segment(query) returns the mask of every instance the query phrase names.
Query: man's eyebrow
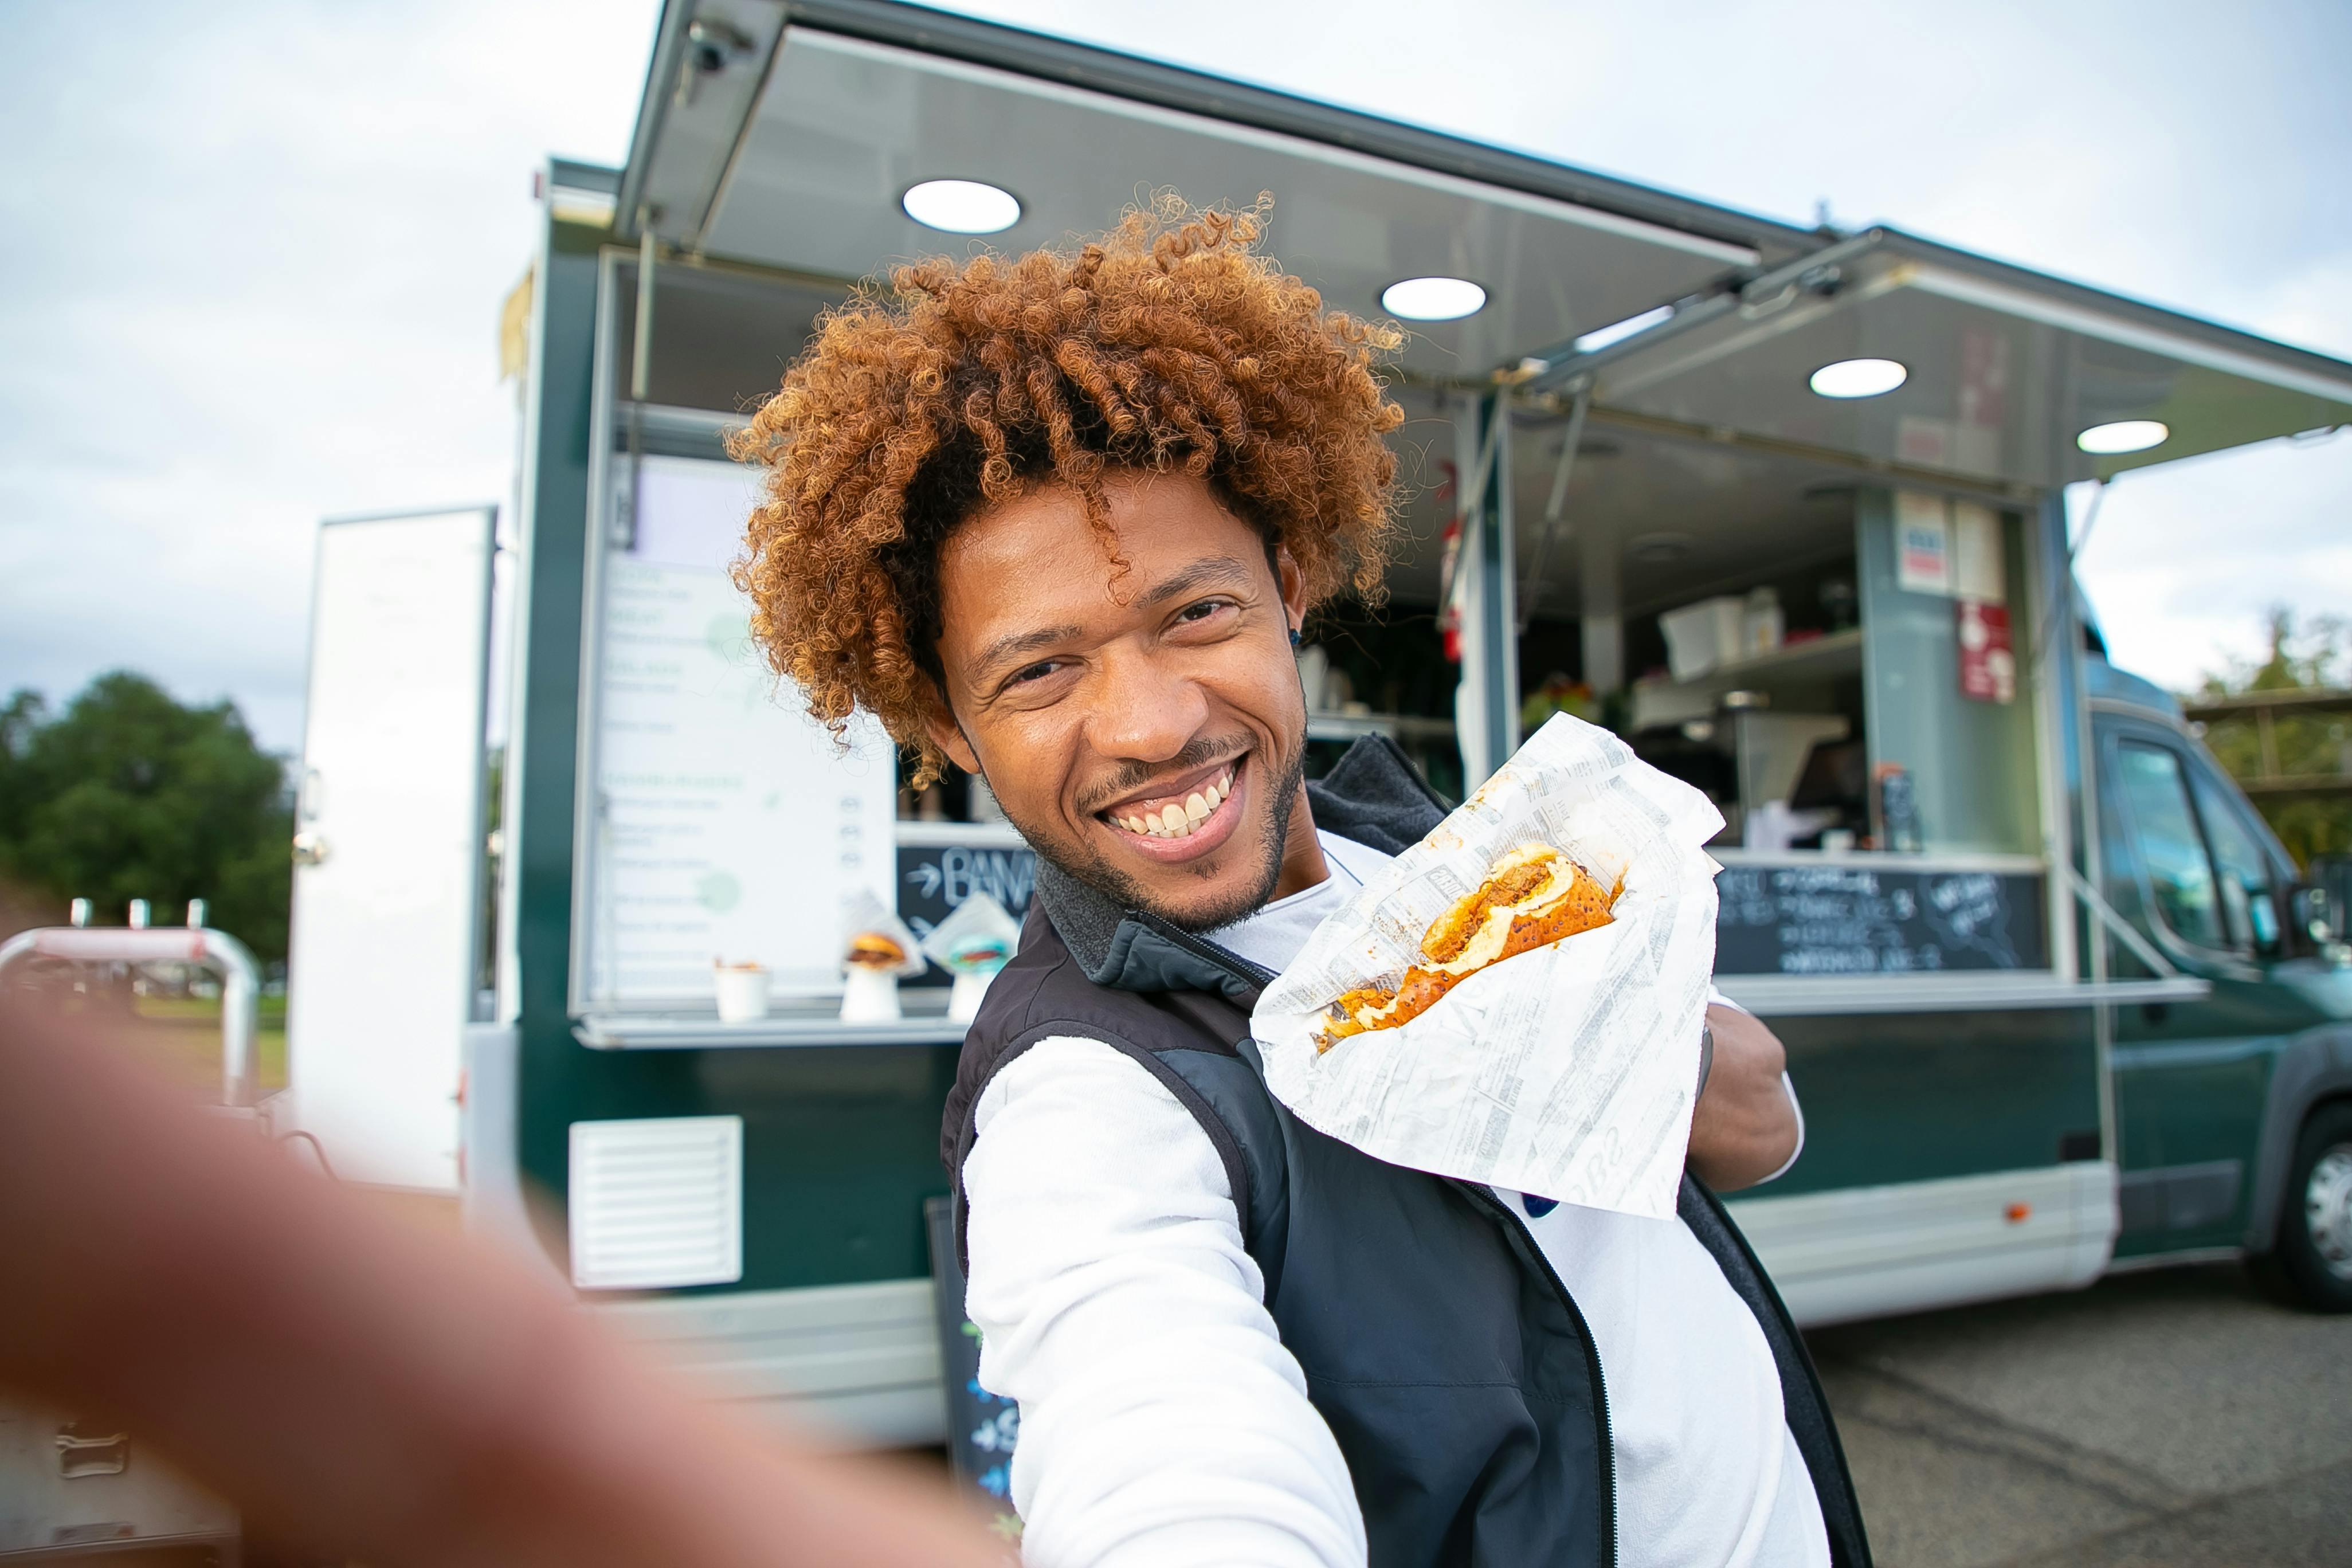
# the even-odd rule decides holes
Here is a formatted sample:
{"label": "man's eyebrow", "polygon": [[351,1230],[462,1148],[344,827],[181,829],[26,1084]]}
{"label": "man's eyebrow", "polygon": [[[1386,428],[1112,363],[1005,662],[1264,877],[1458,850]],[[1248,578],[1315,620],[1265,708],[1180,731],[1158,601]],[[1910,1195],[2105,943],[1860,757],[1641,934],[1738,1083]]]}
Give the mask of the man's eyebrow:
{"label": "man's eyebrow", "polygon": [[[1148,608],[1212,584],[1242,584],[1251,580],[1250,564],[1228,555],[1200,560],[1175,573],[1139,596],[1137,603]],[[1060,626],[1009,634],[992,641],[971,663],[971,679],[982,681],[1005,664],[1083,636],[1085,628],[1076,626]]]}
{"label": "man's eyebrow", "polygon": [[1190,593],[1204,585],[1246,584],[1252,577],[1252,569],[1248,563],[1228,555],[1195,562],[1152,587],[1141,595],[1139,602],[1146,606],[1152,606]]}
{"label": "man's eyebrow", "polygon": [[1005,663],[1082,636],[1084,628],[1075,626],[1062,626],[1011,634],[998,638],[989,645],[972,664],[975,679],[983,679]]}

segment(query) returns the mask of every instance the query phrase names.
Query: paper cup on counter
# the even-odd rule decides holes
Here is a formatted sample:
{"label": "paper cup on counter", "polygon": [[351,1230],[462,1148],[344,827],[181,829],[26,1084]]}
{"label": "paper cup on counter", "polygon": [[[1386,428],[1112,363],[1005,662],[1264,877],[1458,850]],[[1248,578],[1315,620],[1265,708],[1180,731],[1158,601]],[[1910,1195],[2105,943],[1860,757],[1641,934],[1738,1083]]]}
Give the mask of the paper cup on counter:
{"label": "paper cup on counter", "polygon": [[[1613,734],[1562,714],[1550,720],[1465,804],[1328,919],[1258,1002],[1252,1019],[1271,1092],[1309,1126],[1390,1163],[1579,1205],[1660,1218],[1673,1216],[1694,1105],[1704,1009],[1714,963],[1717,865],[1702,847],[1721,827],[1721,816],[1700,792],[1644,764]],[[1501,856],[1534,841],[1549,844],[1608,883],[1623,879],[1610,923],[1475,972],[1408,1024],[1349,1036],[1318,1050],[1328,1007],[1348,990],[1394,986],[1421,958],[1420,942],[1435,918],[1480,886]]]}
{"label": "paper cup on counter", "polygon": [[770,973],[762,966],[755,963],[728,964],[714,964],[714,981],[719,1018],[722,1023],[746,1023],[767,1017],[770,1001]]}
{"label": "paper cup on counter", "polygon": [[855,967],[846,970],[840,1019],[845,1022],[877,1022],[900,1019],[902,1014],[897,973],[887,970]]}

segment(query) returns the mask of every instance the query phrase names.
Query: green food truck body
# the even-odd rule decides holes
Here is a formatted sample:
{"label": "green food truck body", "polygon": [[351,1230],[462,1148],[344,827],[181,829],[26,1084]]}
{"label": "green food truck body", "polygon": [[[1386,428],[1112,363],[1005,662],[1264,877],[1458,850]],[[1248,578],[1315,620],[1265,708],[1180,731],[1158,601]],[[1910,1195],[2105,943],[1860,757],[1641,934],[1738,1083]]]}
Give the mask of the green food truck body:
{"label": "green food truck body", "polygon": [[[1393,123],[959,17],[881,4],[669,0],[626,170],[551,164],[532,299],[500,871],[497,1018],[468,1032],[463,1152],[467,1209],[485,1226],[511,1226],[613,1320],[701,1369],[722,1396],[790,1409],[866,1444],[939,1441],[946,1417],[923,1205],[944,1190],[937,1128],[961,1038],[937,973],[902,983],[898,1020],[840,1019],[842,910],[869,891],[921,933],[978,892],[1023,910],[1031,861],[976,784],[911,795],[887,740],[861,729],[841,749],[764,675],[725,572],[755,482],[721,448],[829,305],[888,261],[968,245],[909,218],[908,192],[934,178],[997,186],[1018,217],[986,243],[1013,250],[1100,228],[1160,187],[1207,205],[1274,197],[1268,248],[1339,308],[1376,316],[1391,283],[1438,276],[1478,284],[1482,309],[1413,322],[1392,382],[1407,497],[1386,612],[1326,614],[1300,659],[1319,765],[1360,734],[1391,734],[1456,796],[1559,708],[1604,721],[1722,805],[1718,984],[1786,1040],[1807,1126],[1794,1169],[1733,1207],[1801,1320],[1815,1323],[2085,1283],[2116,1268],[2227,1255],[2266,1256],[2310,1297],[2352,1299],[2352,968],[2297,870],[2160,690],[2110,668],[2074,587],[2063,486],[2352,419],[2352,366],[1895,233],[1803,230]],[[769,974],[766,1016],[720,1021],[713,976],[744,963]]]}

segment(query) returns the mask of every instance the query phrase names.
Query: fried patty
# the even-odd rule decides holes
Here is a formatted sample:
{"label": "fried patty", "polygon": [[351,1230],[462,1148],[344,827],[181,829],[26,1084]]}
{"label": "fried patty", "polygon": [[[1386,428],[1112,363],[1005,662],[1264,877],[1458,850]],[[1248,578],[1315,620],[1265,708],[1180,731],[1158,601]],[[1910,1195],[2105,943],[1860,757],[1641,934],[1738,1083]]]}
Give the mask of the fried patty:
{"label": "fried patty", "polygon": [[1423,1013],[1461,980],[1490,964],[1607,924],[1622,886],[1606,889],[1585,869],[1540,844],[1522,847],[1503,858],[1486,879],[1433,922],[1420,946],[1433,964],[1410,968],[1394,992],[1375,986],[1350,990],[1333,1002],[1317,1038],[1319,1053],[1341,1039],[1370,1029],[1397,1027]]}

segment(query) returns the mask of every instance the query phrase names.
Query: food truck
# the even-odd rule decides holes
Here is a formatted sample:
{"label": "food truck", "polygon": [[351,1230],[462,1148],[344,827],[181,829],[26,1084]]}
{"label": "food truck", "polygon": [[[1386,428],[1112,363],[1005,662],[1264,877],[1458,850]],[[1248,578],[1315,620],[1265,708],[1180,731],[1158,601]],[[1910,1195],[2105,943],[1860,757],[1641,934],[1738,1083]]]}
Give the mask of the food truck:
{"label": "food truck", "polygon": [[[861,726],[838,746],[762,668],[728,574],[755,481],[722,447],[832,304],[897,258],[1034,247],[1102,228],[1158,189],[1205,205],[1273,198],[1268,249],[1339,309],[1403,320],[1393,371],[1405,531],[1380,613],[1342,605],[1311,623],[1300,662],[1318,766],[1362,735],[1390,735],[1455,797],[1559,708],[1604,722],[1722,807],[1718,985],[1785,1039],[1807,1121],[1802,1158],[1734,1209],[1801,1321],[1816,1323],[2087,1283],[2109,1269],[2238,1254],[2267,1259],[2315,1305],[2352,1303],[2352,970],[2327,909],[2158,689],[2113,668],[2074,582],[2066,486],[2352,420],[2352,365],[1885,228],[1800,227],[1276,92],[969,19],[869,0],[668,0],[625,169],[550,163],[530,308],[491,1020],[467,1027],[460,1152],[468,1214],[513,1233],[614,1322],[702,1371],[715,1392],[878,1445],[940,1441],[945,1407],[924,1205],[945,1190],[937,1129],[961,1036],[937,972],[901,982],[897,1018],[843,1019],[842,910],[870,895],[920,934],[981,892],[1020,913],[1032,862],[980,784],[958,777],[917,797],[887,739]],[[768,976],[765,1016],[721,1018],[717,977],[755,965]]]}

